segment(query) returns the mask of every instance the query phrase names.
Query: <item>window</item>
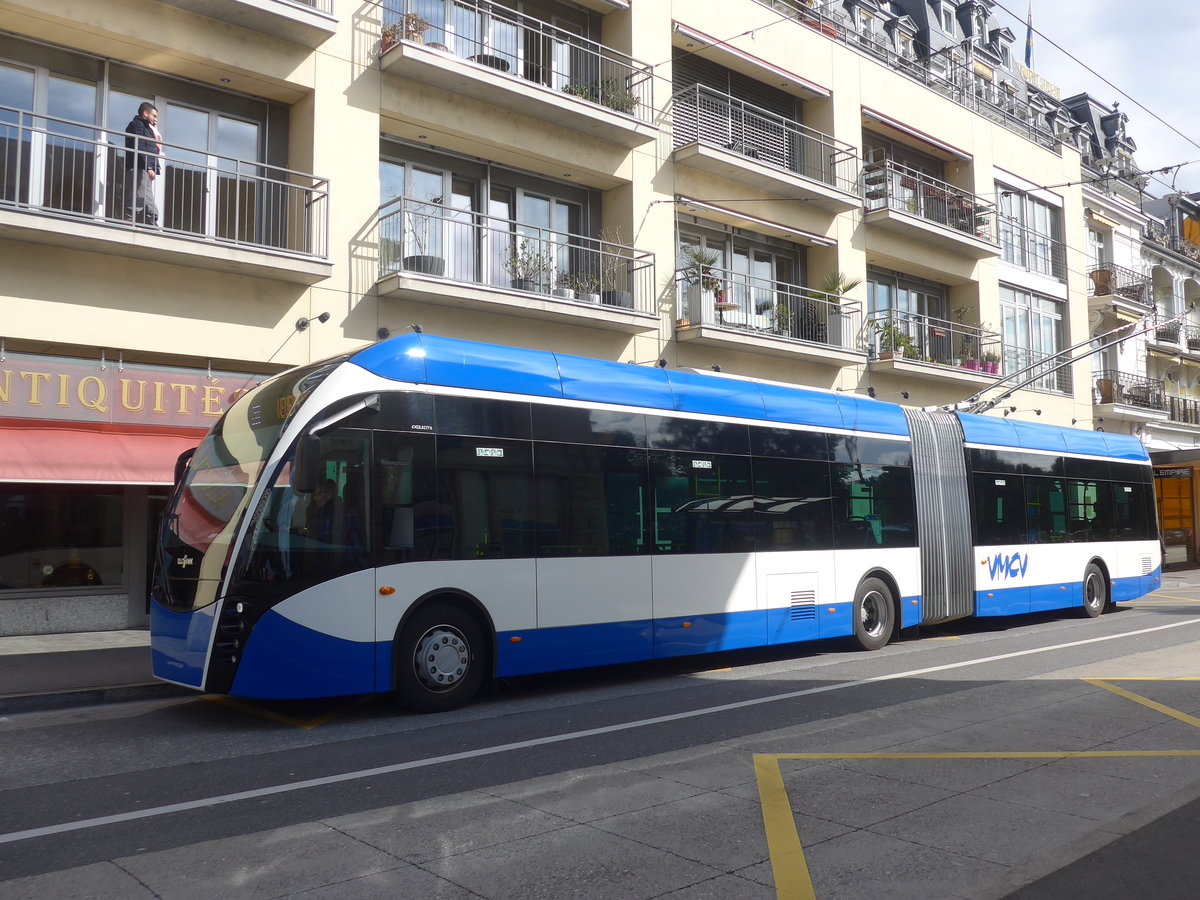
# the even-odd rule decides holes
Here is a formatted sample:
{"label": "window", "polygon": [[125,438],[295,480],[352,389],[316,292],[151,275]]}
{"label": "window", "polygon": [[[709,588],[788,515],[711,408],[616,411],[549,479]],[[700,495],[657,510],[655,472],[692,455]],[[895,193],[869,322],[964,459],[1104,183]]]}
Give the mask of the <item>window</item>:
{"label": "window", "polygon": [[755,550],[755,507],[749,457],[722,456],[708,453],[655,451],[650,453],[650,468],[652,481],[653,537],[656,552],[672,554],[693,553],[748,552]]}
{"label": "window", "polygon": [[832,468],[832,490],[834,537],[837,548],[906,547],[915,546],[916,536],[911,469],[901,467],[855,464],[834,464]]}
{"label": "window", "polygon": [[123,492],[119,489],[93,489],[74,485],[60,488],[25,485],[2,485],[0,489],[0,589],[63,588],[76,589],[119,586],[123,584]]}
{"label": "window", "polygon": [[[1059,353],[1063,348],[1063,301],[1001,284],[1000,293],[1005,359],[1005,371],[1012,372]],[[1067,393],[1070,389],[1069,366],[1054,372],[1048,371],[1057,363],[1051,362],[1043,376],[1030,387]]]}
{"label": "window", "polygon": [[941,8],[941,24],[943,29],[947,34],[954,35],[956,32],[957,25],[955,13],[955,6],[950,3],[942,3]]}
{"label": "window", "polygon": [[1020,475],[982,472],[974,475],[974,498],[976,522],[976,543],[982,546],[1025,543],[1027,538],[1026,517],[1026,505],[1024,493],[1024,480]]}
{"label": "window", "polygon": [[1028,532],[1028,543],[1046,543],[1063,542],[1069,540],[1066,497],[1063,480],[1037,477],[1025,478],[1026,498],[1026,516]]}
{"label": "window", "polygon": [[997,182],[1001,251],[1003,260],[1031,271],[1064,280],[1066,276],[1064,247],[1062,241],[1062,210],[1046,202]]}
{"label": "window", "polygon": [[[961,349],[962,340],[955,341],[955,326],[950,323],[948,291],[945,286],[901,273],[883,269],[869,268],[868,273],[868,319],[881,329],[893,324],[903,336],[907,336],[919,355],[943,364],[952,363]],[[883,332],[876,330],[871,339],[877,342]]]}
{"label": "window", "polygon": [[647,461],[645,451],[606,447],[540,443],[535,446],[537,511],[536,518],[536,552],[539,557],[634,555],[648,550],[644,538]]}

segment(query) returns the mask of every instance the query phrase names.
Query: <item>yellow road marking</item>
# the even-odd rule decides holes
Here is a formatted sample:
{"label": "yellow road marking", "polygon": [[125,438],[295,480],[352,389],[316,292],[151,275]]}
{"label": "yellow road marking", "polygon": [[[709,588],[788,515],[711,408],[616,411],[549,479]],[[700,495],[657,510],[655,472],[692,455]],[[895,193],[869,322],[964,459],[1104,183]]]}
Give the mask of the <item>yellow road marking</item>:
{"label": "yellow road marking", "polygon": [[1160,600],[1165,600],[1194,603],[1200,602],[1200,598],[1187,598],[1169,595],[1153,594],[1140,598],[1136,601],[1117,601],[1120,602],[1146,602]]}
{"label": "yellow road marking", "polygon": [[234,709],[291,726],[310,730],[320,726],[366,702],[369,697],[358,697],[351,703],[343,706],[339,706],[327,713],[312,719],[299,719],[249,704],[227,696],[213,696],[211,700]]}
{"label": "yellow road marking", "polygon": [[1100,679],[1087,678],[1083,681],[1101,687],[1117,695],[1133,701],[1142,705],[1197,728],[1200,728],[1200,719],[1114,685]]}
{"label": "yellow road marking", "polygon": [[780,754],[754,754],[754,766],[759,789],[760,803],[777,897],[781,900],[815,900],[815,893],[799,838],[779,764]]}
{"label": "yellow road marking", "polygon": [[[939,760],[968,759],[1050,759],[1113,758],[1200,758],[1200,749],[1191,750],[1063,751],[893,752],[833,752],[754,754],[753,759],[777,900],[817,900],[796,827],[780,765],[780,760]],[[1110,681],[1198,681],[1200,677],[1126,677],[1110,679],[1085,678],[1080,679],[1200,729],[1200,719],[1116,686]]]}

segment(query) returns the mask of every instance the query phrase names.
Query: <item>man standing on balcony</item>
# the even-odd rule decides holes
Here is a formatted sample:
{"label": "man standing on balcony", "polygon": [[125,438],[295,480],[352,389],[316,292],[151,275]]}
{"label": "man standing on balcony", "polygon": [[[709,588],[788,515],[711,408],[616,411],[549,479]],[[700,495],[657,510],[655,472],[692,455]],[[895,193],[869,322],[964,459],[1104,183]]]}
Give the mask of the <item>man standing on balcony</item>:
{"label": "man standing on balcony", "polygon": [[154,105],[144,101],[139,107],[137,114],[126,127],[125,153],[126,183],[126,218],[149,225],[158,225],[158,210],[154,195],[154,181],[160,172],[161,143],[157,128],[158,111]]}

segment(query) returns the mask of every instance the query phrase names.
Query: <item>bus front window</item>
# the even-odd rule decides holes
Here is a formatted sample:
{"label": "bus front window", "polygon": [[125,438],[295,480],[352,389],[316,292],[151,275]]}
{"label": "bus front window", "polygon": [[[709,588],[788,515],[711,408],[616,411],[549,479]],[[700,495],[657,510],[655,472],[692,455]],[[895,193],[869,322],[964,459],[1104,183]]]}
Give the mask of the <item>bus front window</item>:
{"label": "bus front window", "polygon": [[320,381],[340,363],[340,359],[286,372],[248,391],[229,408],[197,449],[164,515],[160,541],[160,602],[169,608],[181,610],[198,609],[215,601],[237,532],[255,483],[289,419]]}

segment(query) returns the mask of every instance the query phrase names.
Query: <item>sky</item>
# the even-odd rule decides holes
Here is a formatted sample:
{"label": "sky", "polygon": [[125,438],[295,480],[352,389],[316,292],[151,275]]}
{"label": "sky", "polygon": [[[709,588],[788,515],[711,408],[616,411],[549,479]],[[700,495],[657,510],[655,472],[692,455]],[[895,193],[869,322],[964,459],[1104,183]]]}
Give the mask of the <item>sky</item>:
{"label": "sky", "polygon": [[[1136,163],[1144,171],[1191,161],[1175,177],[1176,190],[1200,192],[1200,103],[1197,96],[1196,45],[1200,38],[1200,1],[1186,0],[1033,0],[1033,70],[1061,88],[1063,98],[1085,92],[1107,105],[1119,100],[1121,110],[1128,115],[1127,133],[1137,145]],[[997,0],[996,15],[1017,35],[1013,47],[1015,58],[1024,61],[1028,0]],[[1169,192],[1172,173],[1156,176],[1167,183],[1152,180],[1147,192],[1158,195]],[[1151,116],[1152,112],[1183,134],[1177,134]],[[1067,54],[1099,73],[1094,76]]]}

